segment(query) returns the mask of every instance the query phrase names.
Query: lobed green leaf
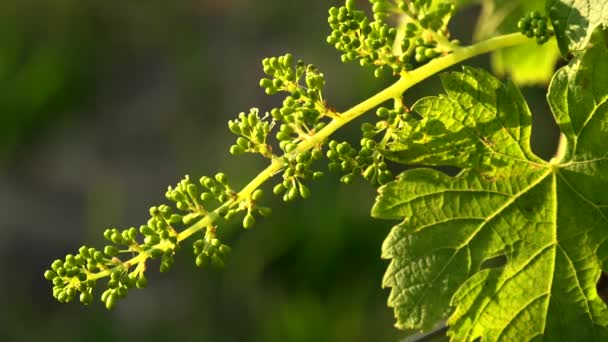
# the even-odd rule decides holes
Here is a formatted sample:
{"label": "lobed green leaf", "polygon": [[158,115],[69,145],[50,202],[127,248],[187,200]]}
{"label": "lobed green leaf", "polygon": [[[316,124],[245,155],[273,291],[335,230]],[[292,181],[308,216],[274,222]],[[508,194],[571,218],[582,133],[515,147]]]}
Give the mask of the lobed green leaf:
{"label": "lobed green leaf", "polygon": [[448,95],[422,99],[413,107],[423,118],[400,134],[400,142],[385,154],[403,164],[450,165],[464,169],[454,178],[436,170],[424,168],[405,171],[395,181],[381,187],[371,216],[387,219],[404,219],[391,232],[384,243],[382,257],[392,259],[384,278],[384,286],[392,288],[388,304],[393,307],[399,328],[428,329],[448,316],[449,334],[455,341],[503,341],[526,340],[568,341],[572,340],[601,341],[608,339],[608,308],[597,293],[596,284],[602,271],[608,270],[608,81],[608,51],[602,46],[596,46],[577,57],[554,76],[548,99],[564,137],[565,148],[550,162],[542,161],[531,152],[529,145],[531,115],[522,96],[510,82],[503,84],[485,72],[467,67],[463,72],[444,75],[442,79]]}

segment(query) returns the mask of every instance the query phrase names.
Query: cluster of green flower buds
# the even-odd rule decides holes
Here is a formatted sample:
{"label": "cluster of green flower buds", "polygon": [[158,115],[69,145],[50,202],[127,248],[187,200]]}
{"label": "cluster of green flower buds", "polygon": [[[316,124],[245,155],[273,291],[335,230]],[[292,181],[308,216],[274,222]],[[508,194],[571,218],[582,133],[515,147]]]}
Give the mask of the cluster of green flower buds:
{"label": "cluster of green flower buds", "polygon": [[[174,187],[169,186],[165,194],[165,197],[176,204],[177,209],[181,211],[202,212],[202,207],[199,201],[200,188],[191,181],[190,177],[187,175]],[[165,216],[170,215],[167,211]],[[151,210],[152,215],[153,210],[154,206]],[[171,209],[166,209],[164,210],[169,211]]]}
{"label": "cluster of green flower buds", "polygon": [[283,181],[274,187],[273,193],[277,195],[282,195],[285,202],[294,201],[299,197],[306,199],[310,197],[311,193],[309,189],[302,181],[309,179],[317,180],[323,177],[323,172],[312,170],[312,163],[322,158],[323,154],[320,148],[316,148],[312,151],[302,152],[291,158],[286,156],[282,157],[283,167]]}
{"label": "cluster of green flower buds", "polygon": [[236,143],[230,147],[230,153],[233,155],[237,155],[245,153],[259,153],[267,158],[271,158],[272,154],[270,146],[266,142],[271,127],[270,123],[259,116],[259,110],[256,108],[252,108],[248,114],[241,112],[237,120],[227,122],[231,132],[238,136]]}
{"label": "cluster of green flower buds", "polygon": [[210,265],[214,268],[219,270],[223,268],[225,263],[225,258],[229,255],[231,248],[227,245],[222,243],[218,238],[214,237],[214,230],[209,230],[204,239],[196,240],[193,245],[194,253],[196,256],[195,262],[198,267],[205,268]]}
{"label": "cluster of green flower buds", "polygon": [[87,305],[92,302],[92,291],[96,281],[88,280],[87,271],[96,272],[106,263],[109,261],[103,253],[94,249],[84,246],[79,249],[80,253],[76,255],[68,254],[64,260],[58,259],[53,262],[50,270],[45,271],[44,277],[53,283],[53,295],[59,302],[66,303],[73,301],[77,294],[80,293],[80,300],[83,304]]}
{"label": "cluster of green flower buds", "polygon": [[[339,7],[332,7],[329,11],[329,22],[332,32],[327,38],[327,42],[335,46],[342,54],[342,61],[346,62],[358,59],[362,66],[370,66],[375,68],[374,74],[377,78],[382,74],[384,69],[390,69],[395,76],[402,72],[411,70],[417,66],[424,64],[436,57],[452,51],[458,41],[449,41],[448,22],[455,10],[454,4],[442,2],[435,5],[431,0],[402,1],[371,0],[374,20],[370,21],[363,11],[356,10],[352,0],[347,0],[345,6]],[[400,13],[404,15],[404,34],[398,34],[397,30],[388,25],[385,20],[392,13]]]}
{"label": "cluster of green flower buds", "polygon": [[101,301],[104,302],[107,309],[113,309],[116,305],[118,300],[126,297],[128,290],[135,287],[140,289],[147,287],[147,279],[141,271],[137,270],[130,273],[123,269],[114,270],[110,275],[110,279],[107,284],[108,288],[101,294]]}
{"label": "cluster of green flower buds", "polygon": [[225,173],[219,172],[213,177],[205,176],[201,177],[199,181],[203,188],[203,190],[200,194],[200,198],[203,202],[214,201],[218,202],[219,204],[223,204],[232,199],[236,199],[237,193],[232,189],[228,183],[228,178]]}
{"label": "cluster of green flower buds", "polygon": [[[294,65],[293,57],[290,53],[283,56],[266,58],[262,61],[264,73],[271,78],[262,78],[260,81],[260,86],[265,89],[267,94],[272,95],[280,91],[291,94],[285,100],[283,108],[271,113],[274,118],[278,120],[290,123],[297,122],[301,122],[311,125],[315,124],[319,115],[318,106],[322,105],[322,90],[325,84],[325,79],[323,74],[318,71],[317,67],[312,64],[305,64],[302,60],[298,60]],[[301,84],[303,78],[303,84]]]}
{"label": "cluster of green flower buds", "polygon": [[400,49],[401,54],[400,59],[407,63],[408,62],[415,67],[424,64],[437,57],[451,52],[458,43],[456,40],[449,41],[449,32],[447,28],[447,24],[455,11],[455,5],[447,2],[442,2],[435,4],[429,0],[423,0],[421,1],[399,1],[397,6],[405,14],[407,19],[405,23],[403,36],[400,41]]}
{"label": "cluster of green flower buds", "polygon": [[[307,65],[301,60],[297,60],[294,68],[293,57],[290,53],[283,56],[267,58],[262,61],[264,73],[271,77],[261,79],[260,84],[268,94],[274,94],[280,91],[290,93],[285,98],[281,108],[275,108],[270,111],[271,116],[277,121],[284,122],[276,137],[280,142],[279,147],[286,152],[291,152],[297,143],[323,128],[327,124],[321,119],[328,115],[322,95],[322,90],[325,84],[324,75],[312,64]],[[299,83],[304,79],[303,85]]]}
{"label": "cluster of green flower buds", "polygon": [[332,45],[342,53],[341,58],[344,63],[358,59],[361,65],[374,67],[376,77],[381,76],[385,68],[392,70],[394,74],[399,74],[404,67],[393,53],[393,47],[398,31],[383,21],[384,15],[378,9],[383,6],[384,2],[374,4],[376,18],[372,22],[366,15],[364,11],[354,9],[354,1],[348,0],[344,7],[330,7],[328,22],[333,32],[327,38],[327,42]]}
{"label": "cluster of green flower buds", "polygon": [[73,301],[77,294],[80,293],[79,298],[82,303],[88,305],[93,301],[93,289],[96,284],[96,279],[89,279],[89,275],[95,274],[102,271],[111,270],[109,280],[107,284],[107,289],[102,295],[102,300],[108,309],[112,309],[115,305],[117,300],[126,296],[128,289],[135,287],[142,288],[146,286],[147,280],[139,268],[128,274],[127,267],[114,257],[117,252],[113,246],[107,246],[104,253],[93,248],[82,246],[77,255],[68,254],[64,260],[57,259],[52,263],[51,268],[44,273],[46,279],[53,282],[53,295],[59,302],[66,303]]}
{"label": "cluster of green flower buds", "polygon": [[537,11],[530,12],[519,20],[517,25],[520,32],[530,38],[536,37],[535,38],[538,44],[542,44],[548,41],[554,34],[553,29],[548,26],[549,21],[547,16]]}
{"label": "cluster of green flower buds", "polygon": [[[374,152],[377,144],[373,139],[363,137],[360,142],[361,146],[359,150],[355,148],[348,142],[343,142],[339,143],[334,140],[330,141],[327,153],[327,158],[331,161],[328,165],[329,171],[347,173],[341,177],[340,181],[345,184],[351,184],[357,176],[361,176],[373,185],[384,184],[393,179],[393,175],[381,154]],[[362,126],[363,132],[373,129],[373,125],[365,122]]]}

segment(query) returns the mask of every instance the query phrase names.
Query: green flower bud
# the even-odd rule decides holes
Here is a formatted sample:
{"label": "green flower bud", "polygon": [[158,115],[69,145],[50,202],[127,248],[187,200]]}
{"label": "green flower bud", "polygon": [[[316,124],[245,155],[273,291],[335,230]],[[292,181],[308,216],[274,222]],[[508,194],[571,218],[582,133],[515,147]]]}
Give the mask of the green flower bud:
{"label": "green flower bud", "polygon": [[63,291],[59,293],[57,297],[58,301],[62,303],[66,303],[68,301],[67,299],[68,297],[66,292],[64,291]]}
{"label": "green flower bud", "polygon": [[117,298],[118,300],[116,293],[112,292],[107,298],[105,302],[106,306],[106,307],[108,310],[112,310],[116,306],[117,302]]}
{"label": "green flower bud", "polygon": [[52,281],[55,277],[56,279],[57,275],[54,271],[50,270],[46,270],[44,274],[45,279]]}
{"label": "green flower bud", "polygon": [[231,249],[228,245],[222,244],[219,248],[219,253],[220,251],[223,255],[227,255],[230,254],[231,250]]}
{"label": "green flower bud", "polygon": [[401,48],[403,53],[407,52],[410,47],[411,44],[409,39],[408,38],[404,38],[401,43]]}
{"label": "green flower bud", "polygon": [[197,198],[199,195],[199,190],[197,186],[193,184],[189,184],[187,188],[187,191],[189,195],[193,198]]}
{"label": "green flower bud", "polygon": [[198,255],[195,260],[196,266],[199,267],[204,268],[208,266],[210,262],[210,257],[207,255],[203,253],[202,253]]}
{"label": "green flower bud", "polygon": [[172,214],[169,218],[168,220],[170,224],[173,224],[178,223],[182,221],[182,216],[178,214]]}
{"label": "green flower bud", "polygon": [[103,260],[103,254],[101,252],[97,251],[96,251],[93,256],[93,259],[98,262],[102,262]]}
{"label": "green flower bud", "polygon": [[424,54],[427,59],[430,59],[436,57],[438,54],[434,49],[430,48],[424,50]]}
{"label": "green flower bud", "polygon": [[79,254],[86,258],[89,258],[90,256],[88,248],[85,246],[83,246],[79,248]]}
{"label": "green flower bud", "polygon": [[240,135],[241,133],[240,125],[238,123],[231,120],[231,121],[228,122],[229,130],[233,133],[237,135]]}
{"label": "green flower bud", "polygon": [[308,162],[311,158],[311,153],[308,151],[301,153],[296,156],[296,161],[299,163],[304,163]]}
{"label": "green flower bud", "polygon": [[304,183],[299,183],[299,190],[300,196],[304,199],[306,199],[310,197],[311,193],[308,187],[303,184]]}
{"label": "green flower bud", "polygon": [[299,193],[299,190],[294,186],[295,187],[291,187],[287,193],[287,197],[289,201],[293,201],[294,200],[298,197]]}
{"label": "green flower bud", "polygon": [[107,284],[108,288],[113,289],[114,289],[118,286],[119,282],[117,279],[112,279],[110,280],[109,280]]}
{"label": "green flower bud", "polygon": [[246,152],[241,146],[237,145],[232,145],[230,148],[229,153],[232,155],[238,155],[242,154]]}
{"label": "green flower bud", "polygon": [[295,168],[296,172],[299,173],[303,173],[307,168],[306,164],[300,163],[298,163]]}
{"label": "green flower bud", "polygon": [[267,88],[272,86],[273,85],[272,80],[271,80],[267,78],[262,78],[259,83],[262,88]]}
{"label": "green flower bud", "polygon": [[414,58],[416,62],[421,63],[425,62],[426,60],[426,56],[424,54],[420,53],[416,53]]}
{"label": "green flower bud", "polygon": [[354,180],[355,176],[352,174],[348,174],[341,177],[340,182],[342,182],[344,184],[351,184]]}
{"label": "green flower bud", "polygon": [[253,227],[255,224],[255,219],[253,215],[252,215],[249,211],[245,217],[244,216],[243,222],[243,226],[245,229],[249,229]]}
{"label": "green flower bud", "polygon": [[111,257],[116,256],[119,252],[117,248],[113,246],[106,246],[104,249],[104,253],[109,256]]}
{"label": "green flower bud", "polygon": [[159,236],[155,235],[149,235],[144,238],[144,244],[149,245],[153,245],[157,244],[160,240]]}
{"label": "green flower bud", "polygon": [[327,150],[327,158],[331,160],[337,160],[339,157],[339,153],[337,151],[333,150],[329,150],[328,152]]}
{"label": "green flower bud", "polygon": [[215,197],[209,192],[205,192],[201,194],[201,200],[204,201],[208,201],[213,199]]}
{"label": "green flower bud", "polygon": [[364,179],[370,181],[375,174],[376,173],[376,169],[374,165],[371,165],[367,167],[363,174]]}
{"label": "green flower bud", "polygon": [[101,301],[105,303],[110,295],[111,293],[112,295],[113,291],[114,290],[108,289],[104,291],[101,296]]}
{"label": "green flower bud", "polygon": [[220,172],[215,175],[215,179],[221,184],[223,185],[227,185],[228,181],[228,180],[227,176],[223,173]]}
{"label": "green flower bud", "polygon": [[93,297],[91,293],[89,292],[82,292],[80,295],[80,302],[85,305],[87,305],[91,303],[93,299]]}
{"label": "green flower bud", "polygon": [[273,188],[273,192],[275,195],[279,195],[285,192],[285,186],[282,184],[278,184]]}
{"label": "green flower bud", "polygon": [[297,148],[297,144],[291,143],[287,144],[286,143],[285,150],[285,151],[289,153],[296,149]]}
{"label": "green flower bud", "polygon": [[263,195],[263,190],[259,189],[256,189],[252,194],[251,198],[255,201],[260,201],[262,199]]}
{"label": "green flower bud", "polygon": [[176,206],[179,210],[184,211],[188,210],[189,207],[187,203],[182,201],[178,202],[177,202]]}
{"label": "green flower bud", "polygon": [[165,254],[161,262],[160,268],[160,272],[164,273],[169,271],[174,262],[173,257],[166,253]]}
{"label": "green flower bud", "polygon": [[355,9],[355,0],[346,0],[345,7],[350,11],[354,11]]}

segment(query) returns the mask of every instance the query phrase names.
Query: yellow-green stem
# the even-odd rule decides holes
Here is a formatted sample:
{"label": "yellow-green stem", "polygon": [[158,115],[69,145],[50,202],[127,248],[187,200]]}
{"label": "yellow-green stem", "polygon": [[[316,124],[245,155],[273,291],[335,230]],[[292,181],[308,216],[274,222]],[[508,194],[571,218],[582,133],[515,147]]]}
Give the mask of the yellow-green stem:
{"label": "yellow-green stem", "polygon": [[[518,45],[528,41],[527,37],[519,33],[514,33],[491,38],[473,45],[460,48],[453,53],[433,60],[426,64],[410,72],[404,72],[398,81],[364,101],[356,105],[345,112],[337,116],[327,125],[309,139],[302,141],[291,154],[297,154],[311,149],[316,146],[321,144],[332,134],[346,124],[384,102],[399,96],[411,87],[431,76],[449,67],[478,55],[503,48]],[[186,239],[204,228],[212,226],[221,211],[227,208],[235,202],[249,198],[253,192],[282,168],[282,162],[278,159],[274,159],[271,164],[246,185],[238,194],[238,199],[229,201],[208,214],[203,218],[178,234],[178,242]],[[125,265],[132,266],[145,261],[151,255],[145,251],[123,263]],[[88,275],[88,279],[98,279],[108,275],[112,270],[105,270],[98,273]],[[162,242],[152,248],[165,250],[172,244],[168,242]]]}

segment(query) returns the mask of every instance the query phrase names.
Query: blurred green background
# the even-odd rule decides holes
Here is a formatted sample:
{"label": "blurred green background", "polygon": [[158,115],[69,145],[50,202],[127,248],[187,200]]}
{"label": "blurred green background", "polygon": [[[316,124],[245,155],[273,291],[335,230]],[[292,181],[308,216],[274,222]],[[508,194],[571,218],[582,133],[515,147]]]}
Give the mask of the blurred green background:
{"label": "blurred green background", "polygon": [[[224,170],[239,188],[264,167],[264,162],[255,157],[231,157],[227,151],[234,138],[225,127],[228,120],[254,106],[266,110],[281,103],[280,97],[266,97],[257,84],[261,75],[261,58],[290,52],[324,71],[327,81],[325,96],[332,107],[343,110],[376,92],[392,80],[375,80],[369,70],[339,63],[339,56],[326,42],[326,9],[343,1],[225,0],[150,0],[146,1],[6,0],[0,2],[0,245],[0,341],[128,341],[360,341],[398,341],[408,334],[393,329],[392,311],[385,306],[388,291],[380,288],[386,262],[380,259],[380,246],[392,223],[368,218],[375,191],[362,182],[343,187],[334,176],[312,185],[313,198],[290,205],[271,198],[274,215],[246,233],[236,225],[222,230],[220,236],[234,248],[224,272],[197,270],[190,248],[186,245],[169,275],[151,272],[149,289],[132,292],[114,311],[108,312],[97,299],[91,307],[58,304],[51,296],[51,285],[41,276],[52,260],[74,251],[83,243],[103,247],[102,230],[110,226],[131,227],[146,221],[149,207],[164,202],[164,190],[187,173],[196,178]],[[541,88],[523,89],[535,116],[534,149],[543,157],[551,156],[557,137]],[[451,26],[461,40],[470,42],[471,24],[479,10],[473,7],[458,15]],[[406,102],[442,91],[435,77],[406,94]],[[360,120],[340,132],[338,137],[356,142]],[[468,63],[488,67],[487,55]]]}

